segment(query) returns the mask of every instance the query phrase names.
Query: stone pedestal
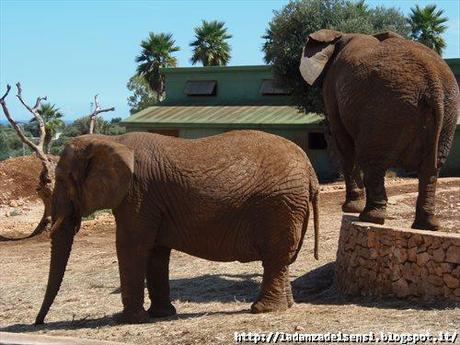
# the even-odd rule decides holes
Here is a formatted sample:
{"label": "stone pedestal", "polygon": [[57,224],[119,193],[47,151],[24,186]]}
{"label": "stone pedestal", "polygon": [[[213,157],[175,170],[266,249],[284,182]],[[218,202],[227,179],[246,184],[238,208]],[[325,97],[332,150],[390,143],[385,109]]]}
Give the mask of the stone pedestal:
{"label": "stone pedestal", "polygon": [[433,297],[460,300],[460,234],[416,230],[404,228],[394,228],[367,223],[359,222],[356,217],[344,216],[342,220],[336,266],[336,280],[339,291],[347,295],[366,296],[394,296],[402,298],[411,297]]}

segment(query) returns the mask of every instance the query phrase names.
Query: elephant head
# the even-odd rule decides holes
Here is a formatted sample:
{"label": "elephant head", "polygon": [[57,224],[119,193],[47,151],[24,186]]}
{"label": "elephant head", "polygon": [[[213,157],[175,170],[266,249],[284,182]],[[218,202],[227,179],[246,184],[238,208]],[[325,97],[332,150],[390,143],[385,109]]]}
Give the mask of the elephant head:
{"label": "elephant head", "polygon": [[383,32],[372,35],[352,34],[345,34],[338,31],[323,29],[309,35],[305,46],[303,49],[299,69],[303,78],[309,85],[313,85],[316,81],[321,79],[320,76],[326,71],[328,64],[337,53],[350,42],[353,37],[360,36],[377,41],[384,41],[391,38],[396,38],[403,39],[403,37],[391,31]]}
{"label": "elephant head", "polygon": [[309,35],[307,41],[306,45],[303,49],[301,59],[301,63],[299,69],[302,76],[307,83],[311,86],[316,81],[323,71],[334,52],[336,42],[342,37],[342,33],[334,30],[323,29]]}
{"label": "elephant head", "polygon": [[34,324],[42,324],[46,315],[58,292],[61,284],[69,257],[74,237],[80,227],[82,217],[87,216],[99,209],[112,209],[117,207],[128,193],[134,168],[134,153],[126,146],[104,136],[94,135],[89,135],[76,138],[65,147],[56,169],[56,180],[52,203],[51,256],[50,267],[47,287],[44,299]]}

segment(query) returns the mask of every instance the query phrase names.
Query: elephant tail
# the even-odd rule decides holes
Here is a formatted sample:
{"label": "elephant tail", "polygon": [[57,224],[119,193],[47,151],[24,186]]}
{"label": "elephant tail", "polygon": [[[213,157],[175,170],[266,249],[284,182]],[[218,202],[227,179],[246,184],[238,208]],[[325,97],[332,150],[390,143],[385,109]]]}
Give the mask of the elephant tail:
{"label": "elephant tail", "polygon": [[432,167],[436,170],[440,168],[440,164],[438,154],[439,156],[439,149],[442,127],[443,127],[444,115],[445,110],[444,107],[444,100],[442,97],[438,97],[431,100],[433,109],[434,123],[434,127],[433,144],[432,146],[433,150],[430,156],[432,157]]}
{"label": "elephant tail", "polygon": [[[317,261],[319,258],[318,254],[319,234],[319,192],[315,191],[312,197],[311,201],[313,209],[314,225],[314,256]],[[302,226],[301,238],[299,242],[295,253],[293,257],[288,264],[292,264],[296,260],[299,253],[304,240],[305,235],[307,231],[310,212],[308,210],[304,218]]]}
{"label": "elephant tail", "polygon": [[317,261],[319,258],[318,252],[319,250],[319,198],[319,190],[316,190],[314,194],[312,200],[313,211],[314,223],[314,256]]}

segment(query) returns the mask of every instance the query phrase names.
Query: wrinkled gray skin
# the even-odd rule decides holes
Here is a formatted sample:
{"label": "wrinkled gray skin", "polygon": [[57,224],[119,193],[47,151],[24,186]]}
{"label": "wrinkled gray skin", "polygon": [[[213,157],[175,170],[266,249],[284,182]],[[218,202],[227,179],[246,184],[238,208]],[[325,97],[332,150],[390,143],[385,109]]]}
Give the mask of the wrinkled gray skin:
{"label": "wrinkled gray skin", "polygon": [[[305,80],[310,84],[322,85],[323,96],[330,129],[342,157],[346,186],[346,200],[342,207],[345,212],[360,212],[360,220],[383,224],[386,214],[387,197],[384,185],[385,171],[391,167],[401,167],[407,170],[419,172],[419,191],[413,228],[435,230],[441,226],[435,214],[435,193],[438,174],[450,151],[460,107],[459,89],[453,73],[440,56],[425,46],[405,39],[394,33],[390,32],[373,35],[347,34],[331,30],[321,30],[310,34],[301,58],[300,71]],[[362,169],[366,196],[364,209],[363,183],[360,175]]]}
{"label": "wrinkled gray skin", "polygon": [[[35,323],[42,323],[60,287],[70,253],[74,236],[80,226],[81,218],[99,209],[112,209],[116,222],[116,245],[120,274],[123,309],[117,321],[131,323],[146,322],[149,317],[174,315],[176,308],[170,303],[168,270],[170,251],[174,249],[206,259],[218,261],[262,261],[264,271],[261,291],[250,310],[255,313],[288,309],[293,303],[288,267],[296,258],[304,237],[310,212],[309,201],[313,204],[315,224],[315,257],[317,257],[318,233],[318,179],[305,153],[293,143],[277,136],[255,131],[235,131],[194,141],[146,133],[133,133],[112,137],[94,135],[78,137],[65,146],[56,170],[56,183],[53,196],[52,250],[48,285],[42,306]],[[143,309],[145,279],[151,302],[148,313]]]}

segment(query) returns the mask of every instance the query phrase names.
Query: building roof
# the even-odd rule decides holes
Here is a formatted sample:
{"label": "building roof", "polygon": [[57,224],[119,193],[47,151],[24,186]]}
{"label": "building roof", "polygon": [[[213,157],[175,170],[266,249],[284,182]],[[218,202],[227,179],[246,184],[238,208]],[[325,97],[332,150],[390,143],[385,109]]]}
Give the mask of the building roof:
{"label": "building roof", "polygon": [[323,118],[321,115],[313,113],[306,114],[298,111],[297,108],[289,106],[154,106],[145,109],[123,120],[121,124],[139,127],[153,127],[157,128],[180,127],[226,127],[235,128],[242,127],[247,128],[296,126],[305,127],[317,127]]}

